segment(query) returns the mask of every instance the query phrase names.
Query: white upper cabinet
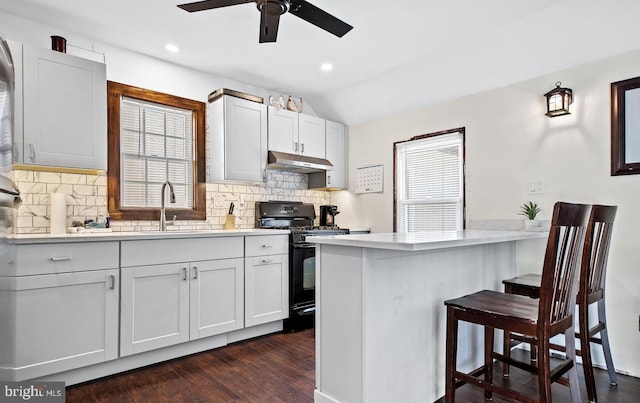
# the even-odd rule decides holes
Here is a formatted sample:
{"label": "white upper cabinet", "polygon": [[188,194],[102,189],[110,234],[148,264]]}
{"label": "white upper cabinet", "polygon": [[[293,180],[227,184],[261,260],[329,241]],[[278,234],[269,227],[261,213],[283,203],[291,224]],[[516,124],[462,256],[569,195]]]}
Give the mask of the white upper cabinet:
{"label": "white upper cabinet", "polygon": [[317,117],[302,114],[283,109],[278,109],[268,106],[268,148],[269,150],[320,158],[325,158],[325,120]]}
{"label": "white upper cabinet", "polygon": [[266,105],[227,95],[224,95],[211,103],[207,115],[211,132],[211,167],[210,178],[217,181],[228,180],[255,182],[264,181],[267,158],[267,118]]}
{"label": "white upper cabinet", "polygon": [[345,124],[326,120],[326,159],[330,161],[333,165],[333,170],[324,172],[313,173],[309,175],[309,188],[338,189],[348,189],[348,138]]}
{"label": "white upper cabinet", "polygon": [[299,154],[298,133],[298,113],[283,109],[276,109],[269,106],[268,109],[268,149],[271,151],[277,151],[295,154]]}
{"label": "white upper cabinet", "polygon": [[41,165],[106,170],[107,166],[106,68],[105,64],[55,51],[22,45],[22,133],[16,125],[17,162]]}
{"label": "white upper cabinet", "polygon": [[326,158],[325,143],[326,136],[325,133],[326,120],[316,117],[307,115],[299,114],[299,133],[298,140],[300,144],[300,153],[298,154],[320,158]]}

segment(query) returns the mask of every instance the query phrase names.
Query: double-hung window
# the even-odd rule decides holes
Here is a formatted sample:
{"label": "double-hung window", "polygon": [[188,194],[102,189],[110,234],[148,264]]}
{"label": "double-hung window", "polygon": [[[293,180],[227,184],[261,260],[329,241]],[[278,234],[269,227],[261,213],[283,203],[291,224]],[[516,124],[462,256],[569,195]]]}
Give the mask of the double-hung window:
{"label": "double-hung window", "polygon": [[459,230],[464,228],[464,128],[415,137],[410,140],[396,143],[394,148],[395,178],[395,228],[396,232],[441,231]]}
{"label": "double-hung window", "polygon": [[174,208],[192,208],[193,204],[192,194],[193,188],[193,124],[191,111],[142,101],[133,98],[123,97],[121,101],[121,119],[120,140],[121,174],[120,190],[122,207],[160,207],[161,186],[166,181],[171,181],[175,192],[176,200]]}
{"label": "double-hung window", "polygon": [[179,219],[205,219],[204,200],[204,104],[199,102],[116,83],[108,82],[109,102],[109,212],[114,219],[153,220],[158,219],[158,210],[161,205],[161,187],[167,180],[173,185],[176,201],[170,205],[166,199],[166,207]]}

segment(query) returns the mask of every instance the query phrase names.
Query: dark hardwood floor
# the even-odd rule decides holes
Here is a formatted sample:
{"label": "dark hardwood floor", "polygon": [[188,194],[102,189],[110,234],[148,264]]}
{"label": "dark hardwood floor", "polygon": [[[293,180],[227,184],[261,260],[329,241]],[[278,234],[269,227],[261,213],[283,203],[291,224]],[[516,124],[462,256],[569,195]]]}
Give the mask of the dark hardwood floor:
{"label": "dark hardwood floor", "polygon": [[[625,376],[618,374],[618,386],[610,386],[607,370],[595,369],[595,379],[599,403],[640,403],[640,378]],[[511,367],[510,378],[502,378],[502,363],[497,363],[494,367],[494,382],[501,384],[532,396],[537,396],[537,377],[527,372]],[[484,391],[480,388],[468,385],[464,385],[456,390],[456,403],[473,403],[484,402]],[[569,387],[554,383],[552,387],[554,402],[571,402]],[[588,402],[582,366],[578,365],[578,373],[581,389],[581,397],[583,402]],[[514,350],[511,357],[524,361],[528,355],[528,351],[520,350]],[[517,401],[494,394],[491,403],[511,403]],[[445,403],[444,396],[435,403]]]}
{"label": "dark hardwood floor", "polygon": [[312,329],[299,332],[275,334],[238,343],[102,379],[67,388],[66,399],[67,403],[82,402],[145,403],[182,402],[313,402],[313,392],[315,388],[315,350],[314,331]]}
{"label": "dark hardwood floor", "polygon": [[[224,347],[67,388],[66,398],[68,403],[83,402],[143,403],[178,402],[277,402],[296,403],[313,402],[313,391],[315,387],[315,346],[313,329],[300,332],[276,334],[238,343]],[[619,375],[618,387],[610,387],[606,371],[596,370],[597,389],[600,403],[640,403],[640,379]],[[522,390],[536,390],[536,377],[513,368],[509,382]],[[457,390],[456,403],[476,403],[485,401],[481,389],[466,385]],[[570,402],[568,388],[554,383],[554,402]],[[579,372],[583,392],[582,399],[587,402],[581,366]],[[492,402],[499,403],[512,402],[496,395]],[[495,379],[502,379],[500,365],[496,365]],[[437,403],[444,402],[441,398]]]}

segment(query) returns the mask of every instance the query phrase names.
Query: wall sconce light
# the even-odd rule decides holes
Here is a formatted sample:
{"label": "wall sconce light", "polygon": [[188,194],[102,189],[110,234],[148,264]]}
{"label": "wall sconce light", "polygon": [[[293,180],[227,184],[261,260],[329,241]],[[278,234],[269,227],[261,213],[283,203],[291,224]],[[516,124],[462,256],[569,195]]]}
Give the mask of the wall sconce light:
{"label": "wall sconce light", "polygon": [[560,87],[561,83],[560,81],[555,83],[556,87],[550,91],[545,94],[547,102],[547,111],[546,116],[550,117],[554,117],[563,115],[570,114],[569,109],[569,105],[573,102],[572,95],[572,90],[568,88],[564,88]]}

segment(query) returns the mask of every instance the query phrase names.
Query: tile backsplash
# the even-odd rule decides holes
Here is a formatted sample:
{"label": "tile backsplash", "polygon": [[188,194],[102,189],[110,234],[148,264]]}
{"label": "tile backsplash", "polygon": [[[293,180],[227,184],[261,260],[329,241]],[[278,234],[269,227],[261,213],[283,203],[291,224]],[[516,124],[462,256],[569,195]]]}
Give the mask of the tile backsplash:
{"label": "tile backsplash", "polygon": [[[20,190],[23,202],[17,212],[15,231],[19,234],[48,233],[50,226],[50,194],[55,193],[64,193],[66,197],[67,226],[71,226],[71,222],[108,217],[107,196],[107,174],[92,175],[34,171],[19,169],[11,173]],[[206,221],[176,221],[176,225],[170,229],[180,230],[207,229],[222,229],[230,202],[235,202],[236,228],[254,228],[255,201],[281,200],[298,201],[315,204],[318,213],[318,205],[330,204],[330,191],[308,190],[307,175],[281,171],[268,171],[267,183],[261,184],[206,183]],[[112,231],[134,231],[157,230],[159,221],[111,221]]]}

